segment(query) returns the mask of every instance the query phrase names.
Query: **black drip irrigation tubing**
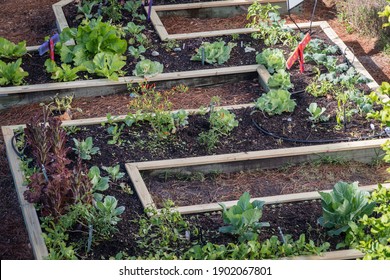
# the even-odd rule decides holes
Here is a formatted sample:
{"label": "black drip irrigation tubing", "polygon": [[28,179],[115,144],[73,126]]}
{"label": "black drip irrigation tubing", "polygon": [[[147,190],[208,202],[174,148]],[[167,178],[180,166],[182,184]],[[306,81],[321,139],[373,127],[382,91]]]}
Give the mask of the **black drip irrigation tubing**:
{"label": "black drip irrigation tubing", "polygon": [[288,142],[302,143],[307,144],[322,144],[340,142],[345,142],[363,140],[368,140],[381,137],[385,135],[388,136],[388,134],[384,131],[378,134],[376,134],[369,136],[365,136],[358,138],[342,138],[330,139],[312,140],[298,139],[294,139],[278,135],[267,130],[260,125],[252,118],[252,121],[255,126],[259,131],[268,136]]}
{"label": "black drip irrigation tubing", "polygon": [[16,137],[17,137],[23,133],[21,132],[14,134],[11,140],[11,145],[14,151],[20,159],[21,158],[23,157],[23,153],[22,153],[17,149],[15,145],[16,141]]}

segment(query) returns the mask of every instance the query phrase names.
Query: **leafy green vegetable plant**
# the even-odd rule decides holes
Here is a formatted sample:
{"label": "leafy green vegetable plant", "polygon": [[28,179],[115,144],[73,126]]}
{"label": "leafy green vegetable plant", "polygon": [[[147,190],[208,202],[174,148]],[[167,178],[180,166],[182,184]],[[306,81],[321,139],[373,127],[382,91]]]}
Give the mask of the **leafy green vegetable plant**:
{"label": "leafy green vegetable plant", "polygon": [[267,48],[262,52],[256,55],[256,62],[265,66],[271,75],[272,74],[281,69],[285,70],[286,66],[286,61],[282,50],[276,48],[270,49],[272,48]]}
{"label": "leafy green vegetable plant", "polygon": [[0,59],[2,58],[11,59],[15,59],[21,57],[27,53],[26,45],[26,41],[19,42],[18,44],[15,44],[8,40],[2,37],[0,37]]}
{"label": "leafy green vegetable plant", "polygon": [[0,60],[0,86],[15,85],[15,86],[23,84],[24,81],[23,81],[26,76],[28,76],[28,73],[26,72],[20,67],[22,63],[22,59],[18,59],[17,61],[13,62],[6,63]]}
{"label": "leafy green vegetable plant", "polygon": [[318,246],[311,240],[307,241],[305,235],[301,234],[298,240],[293,240],[292,236],[287,234],[285,237],[285,242],[280,241],[277,236],[273,236],[270,238],[261,242],[253,240],[246,242],[242,242],[238,244],[230,243],[227,245],[219,245],[208,242],[204,245],[196,245],[194,246],[184,254],[183,259],[198,260],[247,260],[274,259],[302,255],[312,255],[314,254],[319,255],[327,250],[330,246],[330,244],[326,242]]}
{"label": "leafy green vegetable plant", "polygon": [[261,111],[265,112],[270,115],[279,115],[285,112],[293,112],[297,103],[291,99],[291,95],[288,91],[284,90],[275,90],[271,89],[268,93],[264,94],[259,98],[257,100],[255,104],[256,108],[260,109]]}
{"label": "leafy green vegetable plant", "polygon": [[[383,28],[388,27],[390,27],[390,5],[388,5],[386,6],[385,6],[384,10],[380,12],[378,12],[379,17],[383,17],[388,20],[386,21],[388,22],[383,23]],[[386,1],[390,4],[390,0],[388,0]]]}
{"label": "leafy green vegetable plant", "polygon": [[272,75],[271,76],[268,81],[268,84],[269,88],[274,89],[280,89],[287,90],[292,88],[293,86],[290,79],[290,73],[286,71],[283,69],[278,69],[277,72]]}
{"label": "leafy green vegetable plant", "polygon": [[[202,61],[204,58],[204,61],[210,64],[212,64],[216,63],[220,65],[224,63],[229,60],[232,48],[236,46],[236,43],[232,43],[230,42],[226,45],[227,44],[223,41],[218,41],[216,42],[211,43],[209,42],[205,42],[198,48],[197,52],[198,53],[191,57],[192,62],[193,61]],[[203,54],[205,56],[202,58]]]}
{"label": "leafy green vegetable plant", "polygon": [[324,115],[324,113],[326,110],[326,108],[322,107],[318,107],[317,103],[311,103],[307,109],[306,110],[310,113],[309,120],[313,122],[313,123],[324,122],[328,121],[330,116],[328,115]]}
{"label": "leafy green vegetable plant", "polygon": [[349,230],[350,228],[350,222],[355,222],[365,215],[369,215],[372,213],[375,206],[375,202],[369,202],[368,197],[368,192],[359,189],[357,182],[352,183],[338,182],[330,193],[320,192],[319,193],[321,197],[323,213],[322,217],[318,218],[318,223],[322,226],[328,229],[328,234],[332,236],[334,235],[338,235]]}
{"label": "leafy green vegetable plant", "polygon": [[[137,244],[142,251],[143,257],[147,257],[158,258],[173,252],[180,254],[188,248],[191,244],[188,235],[197,236],[198,232],[197,229],[192,227],[188,221],[184,220],[182,216],[178,211],[174,209],[174,203],[169,200],[164,202],[163,207],[159,213],[154,207],[149,207],[145,208],[146,217],[141,217],[136,221],[139,225],[139,230],[135,237],[137,238]],[[187,232],[187,239],[186,236],[186,231]]]}
{"label": "leafy green vegetable plant", "polygon": [[107,167],[103,166],[102,169],[106,171],[109,175],[112,181],[115,182],[124,177],[125,173],[124,172],[120,172],[120,166],[119,164],[111,167]]}
{"label": "leafy green vegetable plant", "polygon": [[222,203],[219,204],[223,209],[223,217],[224,223],[229,225],[218,228],[221,233],[228,233],[238,235],[238,240],[241,242],[253,240],[258,240],[258,233],[261,228],[269,226],[269,223],[265,222],[259,222],[262,216],[262,208],[265,202],[256,200],[250,203],[250,196],[248,192],[245,192],[239,199],[236,206],[235,205],[229,209]]}
{"label": "leafy green vegetable plant", "polygon": [[207,132],[203,132],[199,135],[198,139],[201,144],[206,145],[206,150],[210,151],[215,148],[215,147],[219,141],[220,137],[229,135],[229,134],[234,128],[238,126],[238,122],[235,118],[235,114],[230,112],[225,109],[221,109],[215,110],[212,108],[209,119],[210,124],[210,128]]}
{"label": "leafy green vegetable plant", "polygon": [[386,82],[382,82],[381,86],[375,91],[371,92],[369,96],[370,99],[373,104],[381,105],[381,109],[376,111],[370,112],[367,114],[367,118],[371,118],[379,120],[383,125],[390,126],[390,83]]}
{"label": "leafy green vegetable plant", "polygon": [[93,166],[89,169],[88,173],[88,177],[92,185],[93,195],[95,199],[95,200],[100,201],[102,200],[103,196],[102,194],[97,192],[102,192],[108,189],[109,187],[109,177],[102,177],[100,171],[99,167],[95,166]]}
{"label": "leafy green vegetable plant", "polygon": [[[62,80],[73,80],[77,78],[77,72],[88,70],[89,73],[109,78],[117,81],[118,76],[125,74],[121,70],[125,64],[126,57],[123,56],[127,48],[127,44],[126,40],[122,39],[123,32],[117,27],[109,23],[103,22],[101,18],[96,19],[84,20],[77,28],[65,28],[60,35],[60,43],[56,44],[57,51],[60,55],[62,66],[61,68],[57,67],[51,62],[47,62],[46,67],[50,73],[54,73],[52,77]],[[76,42],[76,46],[69,46],[65,43],[72,39]]]}
{"label": "leafy green vegetable plant", "polygon": [[287,44],[292,48],[296,46],[297,44],[298,37],[294,35],[292,29],[285,26],[286,21],[281,19],[279,12],[280,6],[274,5],[270,3],[266,4],[255,1],[248,9],[247,19],[251,21],[247,26],[247,27],[255,29],[257,31],[252,33],[252,37],[256,39],[262,39],[267,46],[271,46],[280,43]]}
{"label": "leafy green vegetable plant", "polygon": [[374,259],[383,260],[390,259],[390,189],[388,189],[379,184],[377,189],[373,191],[370,197],[370,201],[376,204],[374,211],[375,215],[365,215],[356,222],[351,222],[350,225],[351,229],[347,234],[345,243],[351,247],[355,248],[365,253],[364,260],[370,260]]}
{"label": "leafy green vegetable plant", "polygon": [[146,59],[138,62],[135,67],[135,70],[132,71],[135,76],[149,78],[147,77],[152,77],[163,72],[163,65],[160,63],[156,61],[152,61],[148,59]]}
{"label": "leafy green vegetable plant", "polygon": [[85,140],[79,141],[77,139],[73,138],[73,139],[75,146],[76,147],[72,149],[83,159],[85,160],[89,160],[91,159],[91,155],[94,155],[100,153],[100,151],[99,147],[94,147],[92,137],[87,137]]}
{"label": "leafy green vegetable plant", "polygon": [[63,63],[61,66],[57,66],[57,65],[53,60],[49,59],[48,58],[45,62],[46,72],[50,73],[52,74],[51,79],[56,80],[63,82],[73,81],[79,78],[78,74],[77,73],[81,71],[85,71],[86,69],[84,65],[81,65],[76,67],[72,67],[71,65]]}

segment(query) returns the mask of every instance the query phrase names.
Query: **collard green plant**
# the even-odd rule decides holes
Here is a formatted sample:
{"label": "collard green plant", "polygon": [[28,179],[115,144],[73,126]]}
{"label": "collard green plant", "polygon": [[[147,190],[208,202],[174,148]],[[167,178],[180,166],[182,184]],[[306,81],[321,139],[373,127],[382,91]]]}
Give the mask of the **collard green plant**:
{"label": "collard green plant", "polygon": [[14,85],[17,86],[23,84],[24,80],[25,77],[29,74],[26,72],[20,67],[22,63],[22,59],[18,59],[17,61],[7,63],[0,60],[0,86]]}
{"label": "collard green plant", "polygon": [[322,217],[318,218],[318,223],[322,226],[328,229],[328,235],[338,235],[349,230],[350,228],[350,222],[355,222],[365,215],[369,215],[372,213],[375,206],[375,202],[369,202],[368,196],[369,198],[368,192],[360,190],[357,182],[352,183],[338,182],[330,193],[320,192],[319,193],[321,197],[323,213]]}
{"label": "collard green plant", "polygon": [[208,42],[204,42],[198,49],[197,54],[191,57],[192,62],[193,61],[200,61],[204,60],[207,63],[211,64],[215,64],[216,63],[220,65],[224,63],[229,60],[232,48],[236,46],[236,43],[232,43],[230,42],[226,45],[227,44],[223,41],[218,41],[212,43]]}
{"label": "collard green plant", "polygon": [[138,47],[137,48],[133,46],[131,46],[128,48],[129,54],[135,58],[136,59],[140,59],[138,58],[144,59],[143,55],[142,54],[146,52],[146,48],[142,45]]}
{"label": "collard green plant", "polygon": [[72,149],[79,155],[81,159],[88,160],[92,159],[91,158],[91,155],[94,155],[100,153],[100,151],[99,147],[94,147],[92,137],[87,137],[85,140],[79,141],[77,139],[73,138],[73,139],[75,146],[76,147]]}
{"label": "collard green plant", "polygon": [[96,201],[100,201],[103,199],[103,195],[98,192],[103,192],[109,188],[109,177],[102,177],[100,171],[99,167],[95,166],[93,166],[89,169],[88,173],[88,177],[92,185],[92,189],[94,198]]}
{"label": "collard green plant", "polygon": [[238,235],[238,240],[241,242],[253,240],[258,240],[258,233],[261,228],[269,226],[269,223],[265,222],[259,222],[262,216],[262,208],[265,202],[256,200],[250,203],[250,196],[248,192],[245,192],[239,199],[236,206],[235,205],[229,209],[222,203],[219,203],[223,210],[223,221],[227,226],[220,227],[219,231],[223,233],[228,233]]}
{"label": "collard green plant", "polygon": [[19,42],[18,44],[15,44],[8,40],[2,37],[0,37],[0,58],[15,59],[21,57],[27,53],[26,45],[26,41]]}
{"label": "collard green plant", "polygon": [[296,106],[296,102],[291,99],[291,95],[288,91],[284,90],[275,90],[271,89],[268,93],[264,94],[259,98],[257,100],[255,104],[256,108],[260,109],[261,111],[265,112],[270,115],[279,115],[285,112],[293,112]]}
{"label": "collard green plant", "polygon": [[278,69],[277,72],[272,75],[271,76],[268,81],[268,84],[269,88],[276,89],[280,89],[287,90],[292,88],[293,86],[290,79],[290,73],[286,71],[283,69]]}
{"label": "collard green plant", "polygon": [[148,59],[146,59],[138,62],[135,67],[135,70],[133,70],[133,74],[138,77],[146,77],[144,78],[152,77],[163,72],[163,65],[160,63],[156,61],[152,61]]}
{"label": "collard green plant", "polygon": [[317,103],[311,103],[307,109],[306,110],[310,113],[309,120],[313,122],[313,123],[324,122],[328,121],[330,116],[328,115],[324,115],[326,108],[322,107],[318,107]]}
{"label": "collard green plant", "polygon": [[265,66],[271,75],[272,74],[281,69],[285,70],[286,66],[286,61],[282,50],[276,48],[270,49],[272,48],[267,48],[262,52],[256,55],[256,62]]}
{"label": "collard green plant", "polygon": [[111,167],[107,167],[103,166],[102,169],[106,171],[109,175],[112,181],[115,182],[124,177],[125,173],[124,172],[120,172],[120,165],[118,164],[116,165]]}

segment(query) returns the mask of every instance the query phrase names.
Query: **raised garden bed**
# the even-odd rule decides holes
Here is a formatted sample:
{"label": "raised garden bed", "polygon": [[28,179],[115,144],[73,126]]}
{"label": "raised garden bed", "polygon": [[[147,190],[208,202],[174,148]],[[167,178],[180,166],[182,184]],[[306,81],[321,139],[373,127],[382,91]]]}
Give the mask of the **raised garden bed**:
{"label": "raised garden bed", "polygon": [[[192,166],[209,171],[211,163],[216,164],[211,169],[221,169],[226,165],[232,170],[253,164],[263,167],[278,167],[288,162],[296,163],[318,158],[318,154],[330,155],[331,153],[350,159],[366,162],[376,159],[380,153],[380,146],[386,139],[358,142],[352,142],[328,145],[292,148],[224,155],[211,156],[204,158],[179,159],[168,161],[129,163],[126,166],[143,206],[151,204],[152,200],[145,202],[145,188],[140,190],[139,185],[143,183],[139,170],[178,168],[182,166]],[[102,131],[97,134],[90,134],[90,128],[106,121],[106,117],[87,120],[79,120],[64,122],[65,126],[87,126],[87,130],[83,129],[73,137],[84,139],[88,134],[94,136],[94,144],[101,147],[101,155],[95,157],[87,165],[109,166],[116,162],[122,163],[131,161],[160,159],[167,158],[166,152],[170,153],[170,148],[166,146],[166,151],[156,153],[155,148],[151,147],[151,151],[145,154],[141,153],[140,145],[133,147],[135,154],[131,153],[117,146],[104,147],[108,137]],[[23,194],[26,188],[23,184],[23,175],[20,170],[19,161],[11,146],[12,137],[17,126],[2,127],[7,147],[7,152],[15,183],[25,219],[33,245],[34,254],[38,260],[47,256],[47,250],[42,240],[38,217],[32,204],[28,203],[24,200]],[[268,203],[276,203],[318,199],[318,195],[313,193],[291,195],[274,197],[261,197]],[[134,210],[137,214],[142,212],[134,198],[124,194],[115,193],[119,196],[119,200],[127,206],[134,205],[135,208],[126,215],[134,216]],[[221,210],[217,204],[184,207],[196,212],[215,211]],[[339,256],[341,258],[361,257],[362,255],[355,251],[347,251],[347,255]],[[191,155],[191,151],[182,151],[178,155],[183,158]],[[139,136],[140,131],[145,131],[144,127],[134,133]],[[333,254],[325,254],[327,258],[334,258]],[[245,150],[257,149],[250,146]],[[95,133],[101,129],[96,126]],[[281,144],[274,143],[276,148]],[[373,185],[366,188],[373,189]],[[234,202],[227,202],[231,206]],[[163,140],[162,145],[167,144]],[[181,206],[178,210],[183,211]]]}
{"label": "raised garden bed", "polygon": [[[58,93],[62,96],[68,95],[72,93],[78,96],[90,96],[103,95],[121,92],[126,90],[127,83],[138,82],[143,78],[131,76],[122,77],[116,82],[105,79],[83,80],[71,82],[53,83],[47,83],[48,79],[50,75],[43,72],[43,62],[44,58],[37,57],[39,62],[34,62],[35,53],[32,58],[27,59],[28,67],[35,70],[30,70],[34,75],[30,76],[36,81],[44,82],[43,84],[6,87],[0,89],[1,108],[5,108],[10,106],[32,102],[37,102],[46,100],[51,96]],[[167,53],[163,50],[159,49],[161,56],[153,59],[163,63],[166,67],[166,71],[179,71],[175,73],[164,73],[148,79],[152,81],[181,80],[189,85],[199,85],[203,83],[195,83],[198,77],[204,77],[217,76],[217,80],[223,77],[233,77],[226,75],[251,72],[256,68],[254,52],[244,54],[244,48],[237,48],[237,52],[232,54],[233,58],[231,63],[223,67],[211,65],[201,67],[202,70],[198,70],[200,63],[189,62],[187,55],[192,55],[195,48],[201,43],[202,39],[195,39],[195,45],[191,47],[187,47],[188,54],[178,56],[177,53]],[[331,29],[326,22],[313,23],[313,27],[319,27],[341,50],[345,50],[345,55],[349,61],[351,61],[358,72],[370,79],[370,75],[359,62],[355,59],[353,54],[348,50],[344,44]],[[54,6],[57,14],[61,14],[61,7],[70,1],[62,1]],[[60,19],[58,20],[60,28],[64,28],[66,20]],[[378,87],[377,83],[373,82],[367,85],[372,89]],[[249,40],[249,35],[243,34],[242,40]],[[211,81],[202,84],[214,84],[216,79],[211,78]],[[298,69],[293,67],[293,76],[298,74]],[[300,24],[301,28],[308,27],[308,24]],[[193,71],[188,71],[182,72],[183,69],[193,69]],[[38,65],[42,65],[42,69],[38,71]],[[256,50],[260,50],[259,46],[255,46]],[[239,66],[243,64],[250,64],[246,66]],[[146,53],[150,56],[151,50]],[[173,58],[176,62],[171,64]],[[180,69],[179,65],[185,68]],[[240,59],[234,59],[235,56]],[[131,62],[129,70],[131,71]],[[34,76],[41,72],[38,76]],[[226,40],[229,38],[222,38]]]}

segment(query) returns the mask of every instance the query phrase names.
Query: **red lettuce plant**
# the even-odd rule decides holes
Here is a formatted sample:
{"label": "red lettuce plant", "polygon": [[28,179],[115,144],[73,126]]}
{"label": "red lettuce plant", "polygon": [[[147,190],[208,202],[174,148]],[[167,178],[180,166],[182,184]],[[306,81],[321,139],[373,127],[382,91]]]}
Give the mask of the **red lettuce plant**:
{"label": "red lettuce plant", "polygon": [[38,203],[41,207],[41,212],[43,216],[49,216],[58,217],[64,214],[69,210],[69,206],[79,201],[90,204],[92,201],[92,185],[87,176],[87,169],[81,162],[80,158],[71,170],[68,166],[73,162],[68,157],[70,148],[65,145],[67,141],[67,135],[65,131],[61,126],[61,121],[57,118],[52,117],[45,111],[43,120],[42,124],[37,117],[33,117],[30,123],[26,125],[25,133],[27,142],[31,149],[35,161],[41,170],[30,177],[30,181],[24,194],[26,200],[32,203]]}

